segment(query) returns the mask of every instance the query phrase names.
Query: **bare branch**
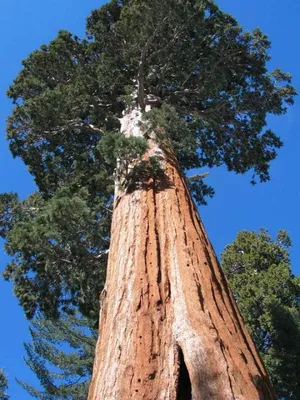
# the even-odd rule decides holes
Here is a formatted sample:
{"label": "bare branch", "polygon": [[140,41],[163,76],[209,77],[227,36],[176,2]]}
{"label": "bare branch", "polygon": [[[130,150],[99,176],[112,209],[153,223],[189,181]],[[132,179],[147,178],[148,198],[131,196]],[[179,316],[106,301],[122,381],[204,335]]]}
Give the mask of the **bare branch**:
{"label": "bare branch", "polygon": [[187,178],[188,181],[199,181],[205,178],[209,175],[209,172],[205,172],[205,173],[196,174],[188,177]]}
{"label": "bare branch", "polygon": [[95,133],[104,133],[102,129],[99,128],[94,126],[94,125],[89,123],[85,123],[81,121],[80,122],[76,120],[70,120],[66,122],[66,124],[62,127],[57,127],[51,130],[45,130],[44,133],[55,136],[56,135],[63,133],[67,130],[72,129],[84,129],[89,130]]}

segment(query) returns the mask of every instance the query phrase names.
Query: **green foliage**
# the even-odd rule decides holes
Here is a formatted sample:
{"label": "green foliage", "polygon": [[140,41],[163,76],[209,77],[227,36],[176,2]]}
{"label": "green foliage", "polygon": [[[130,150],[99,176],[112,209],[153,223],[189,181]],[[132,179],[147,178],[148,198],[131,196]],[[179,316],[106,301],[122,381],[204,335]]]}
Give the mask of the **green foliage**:
{"label": "green foliage", "polygon": [[206,0],[167,0],[119,1],[115,0],[92,12],[87,22],[88,40],[81,40],[62,30],[56,39],[31,54],[23,63],[23,68],[7,93],[16,105],[12,115],[8,120],[8,137],[13,154],[22,158],[34,176],[40,189],[48,193],[71,174],[86,176],[86,171],[106,170],[106,164],[96,151],[97,145],[104,132],[118,130],[118,119],[125,108],[123,98],[132,87],[132,94],[138,85],[137,95],[131,100],[142,108],[150,102],[157,106],[164,104],[167,110],[166,118],[174,118],[171,144],[177,154],[182,169],[225,164],[228,169],[242,174],[251,169],[262,181],[269,180],[268,168],[270,161],[276,157],[276,151],[282,144],[279,138],[269,130],[264,131],[267,114],[283,114],[286,110],[285,105],[293,103],[294,89],[290,84],[290,75],[277,70],[269,73],[266,68],[270,43],[260,31],[244,32],[230,15],[221,12],[213,2]]}
{"label": "green foliage", "polygon": [[[199,156],[195,149],[197,149],[197,138],[194,133],[194,129],[197,129],[195,121],[187,116],[185,118],[181,118],[176,112],[175,108],[166,104],[158,108],[154,108],[149,112],[144,115],[144,122],[148,130],[154,130],[156,137],[160,144],[161,148],[168,152],[169,147],[173,150],[182,168],[187,169],[197,168],[204,165],[199,165]],[[188,185],[194,198],[198,204],[207,204],[206,197],[213,197],[214,193],[213,188],[205,184],[203,179],[199,177],[195,179],[188,178]]]}
{"label": "green foliage", "polygon": [[14,194],[5,195],[0,198],[2,220],[5,220],[8,228],[3,236],[6,240],[5,250],[12,258],[4,273],[5,278],[14,281],[14,291],[29,318],[38,310],[50,317],[58,316],[60,310],[72,312],[73,306],[77,306],[81,312],[97,320],[99,307],[98,296],[105,280],[106,256],[109,243],[107,235],[110,224],[111,210],[102,207],[101,203],[90,202],[89,195],[85,189],[78,191],[76,195],[65,189],[59,189],[50,200],[44,200],[39,193],[34,194],[27,199],[19,202]]}
{"label": "green foliage", "polygon": [[125,137],[123,133],[116,132],[105,135],[99,143],[98,147],[106,161],[112,168],[118,176],[116,178],[125,180],[125,183],[128,180],[130,172],[134,166],[142,161],[142,158],[148,148],[148,143],[144,137]]}
{"label": "green foliage", "polygon": [[137,159],[141,159],[148,147],[147,141],[142,137],[125,137],[124,134],[118,132],[106,135],[99,143],[99,149],[103,154],[107,161],[113,165],[114,169],[117,167],[117,160],[125,165],[125,169],[128,170],[130,163],[134,162]]}
{"label": "green foliage", "polygon": [[7,379],[5,375],[3,370],[0,370],[0,400],[8,400],[10,397],[6,394],[6,390],[8,389]]}
{"label": "green foliage", "polygon": [[131,168],[128,174],[124,183],[125,187],[130,191],[142,187],[148,187],[149,183],[153,185],[158,190],[160,186],[160,179],[164,171],[161,165],[161,160],[159,156],[152,156],[146,160],[142,160]]}
{"label": "green foliage", "polygon": [[[292,104],[295,90],[291,85],[291,76],[278,70],[267,72],[270,43],[261,31],[244,32],[231,15],[224,13],[210,0],[113,0],[91,13],[87,21],[87,38],[82,40],[66,31],[60,31],[55,39],[29,55],[7,93],[14,103],[14,109],[8,120],[7,135],[12,155],[22,158],[37,183],[37,193],[26,200],[20,202],[12,193],[1,196],[1,235],[7,239],[6,248],[12,259],[5,272],[6,278],[14,281],[15,291],[29,318],[38,310],[52,317],[59,315],[59,311],[78,307],[86,316],[97,311],[98,294],[103,282],[106,259],[101,257],[108,248],[114,180],[120,171],[114,171],[118,163],[128,175],[124,183],[132,189],[161,173],[158,159],[143,160],[142,155],[146,150],[149,131],[154,129],[165,150],[175,155],[183,172],[197,168],[226,165],[229,170],[244,173],[251,170],[262,182],[269,179],[269,165],[282,143],[274,133],[265,129],[268,114],[280,115],[286,113],[286,106]],[[137,107],[142,111],[146,125],[145,138],[124,138],[119,133],[120,119],[130,107]],[[205,196],[212,196],[213,190],[200,179],[189,181],[191,191],[198,202],[205,203]],[[153,111],[146,113],[146,105],[151,105]]]}
{"label": "green foliage", "polygon": [[16,216],[15,212],[18,208],[19,204],[18,199],[18,195],[14,193],[2,193],[4,194],[0,194],[0,237],[5,238],[7,234],[7,233],[12,227],[14,222],[12,217],[14,214],[16,218]]}
{"label": "green foliage", "polygon": [[288,249],[291,245],[291,241],[286,231],[279,231],[276,241],[273,241],[266,230],[261,230],[258,234],[254,232],[243,231],[238,234],[236,239],[232,244],[227,246],[222,256],[222,266],[228,278],[239,307],[254,341],[263,358],[271,379],[280,399],[300,399],[300,387],[299,383],[300,365],[300,278],[292,276]]}
{"label": "green foliage", "polygon": [[97,334],[91,327],[89,321],[77,315],[72,317],[64,314],[60,320],[50,321],[41,316],[31,322],[31,326],[30,330],[32,339],[32,343],[25,343],[25,347],[27,355],[25,359],[26,363],[38,378],[43,390],[38,390],[31,386],[23,382],[18,381],[22,386],[26,390],[35,398],[43,400],[60,400],[64,399],[69,400],[85,400],[87,396],[92,370]]}
{"label": "green foliage", "polygon": [[[108,115],[99,104],[99,100],[96,93],[92,96],[97,86],[93,71],[88,72],[92,67],[88,54],[88,43],[77,38],[66,32],[62,31],[54,41],[31,54],[23,63],[23,68],[8,92],[8,96],[13,99],[15,106],[12,116],[8,118],[8,124],[7,135],[13,155],[21,157],[33,175],[38,187],[43,194],[49,196],[62,184],[71,181],[73,186],[86,186],[89,182],[90,189],[94,194],[104,196],[107,190],[107,173],[96,147],[101,134],[102,123],[105,119],[105,127],[111,127]],[[97,124],[97,128],[93,127],[92,122]]]}
{"label": "green foliage", "polygon": [[[193,1],[171,0],[162,2],[147,0],[143,1],[111,2],[106,7],[94,11],[88,21],[88,29],[93,40],[100,43],[103,50],[101,71],[104,75],[114,64],[123,66],[117,75],[123,92],[130,83],[134,87],[131,76],[137,79],[144,92],[138,94],[138,102],[142,108],[150,99],[156,99],[157,103],[172,106],[178,117],[185,119],[186,125],[185,131],[190,128],[193,138],[193,156],[190,162],[198,167],[206,165],[211,166],[224,164],[231,170],[242,173],[251,169],[263,181],[269,179],[268,170],[269,163],[276,155],[276,148],[281,147],[281,141],[270,131],[263,131],[268,113],[279,115],[285,112],[285,104],[292,104],[295,91],[290,84],[290,75],[277,70],[267,73],[266,64],[270,58],[268,52],[270,44],[266,36],[257,29],[250,33],[244,31],[230,15],[221,12],[213,2],[204,0]],[[186,135],[182,134],[179,141],[183,141]],[[125,86],[122,79],[128,79]],[[183,168],[191,168],[188,163]],[[108,45],[102,44],[107,39]]]}

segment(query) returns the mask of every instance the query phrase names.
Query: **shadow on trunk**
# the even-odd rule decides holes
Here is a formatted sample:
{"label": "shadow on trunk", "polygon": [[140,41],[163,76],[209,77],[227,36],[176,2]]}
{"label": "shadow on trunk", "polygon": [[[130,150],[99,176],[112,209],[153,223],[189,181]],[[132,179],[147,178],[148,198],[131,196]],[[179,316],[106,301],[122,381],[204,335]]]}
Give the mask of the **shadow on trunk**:
{"label": "shadow on trunk", "polygon": [[174,186],[173,182],[170,181],[170,180],[164,172],[160,172],[160,173],[154,175],[150,174],[141,174],[135,181],[131,180],[128,185],[127,188],[126,193],[129,194],[133,193],[136,190],[142,189],[145,190],[152,190],[156,193],[163,191]]}

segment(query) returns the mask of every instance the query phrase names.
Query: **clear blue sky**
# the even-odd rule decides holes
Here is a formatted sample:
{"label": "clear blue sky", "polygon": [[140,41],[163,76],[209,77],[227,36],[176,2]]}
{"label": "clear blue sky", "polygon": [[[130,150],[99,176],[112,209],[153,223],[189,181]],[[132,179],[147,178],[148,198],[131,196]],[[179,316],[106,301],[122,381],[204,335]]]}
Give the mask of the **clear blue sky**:
{"label": "clear blue sky", "polygon": [[[270,125],[284,140],[285,146],[272,166],[271,172],[272,178],[271,182],[254,186],[249,184],[250,177],[228,173],[221,168],[212,171],[208,181],[216,189],[216,196],[200,212],[207,228],[210,237],[218,254],[223,250],[224,246],[232,241],[241,229],[257,230],[261,227],[267,228],[273,236],[281,228],[288,229],[293,240],[292,261],[294,274],[300,274],[300,228],[299,207],[300,201],[299,164],[300,140],[300,101],[296,101],[296,105],[283,117],[270,117]],[[0,35],[1,39],[0,52],[0,192],[15,191],[22,196],[28,195],[34,188],[32,179],[20,161],[12,159],[7,149],[5,138],[5,118],[9,115],[11,106],[5,95],[6,90],[20,69],[20,62],[32,51],[53,38],[59,29],[66,29],[80,36],[84,34],[85,19],[91,10],[100,6],[104,2],[100,0],[1,0],[0,23]],[[280,67],[285,71],[292,72],[294,84],[300,92],[300,56],[299,49],[300,27],[300,2],[293,0],[285,0],[284,4],[278,0],[217,0],[220,7],[234,15],[245,29],[252,29],[258,26],[270,37],[272,44],[270,68]],[[0,318],[1,322],[0,341],[0,367],[5,365],[10,381],[10,392],[12,400],[26,400],[32,398],[14,382],[14,377],[31,382],[35,381],[33,376],[23,362],[24,352],[22,342],[28,339],[27,323],[22,311],[13,295],[11,285],[0,280]],[[0,269],[3,269],[7,260],[1,243],[0,252]]]}

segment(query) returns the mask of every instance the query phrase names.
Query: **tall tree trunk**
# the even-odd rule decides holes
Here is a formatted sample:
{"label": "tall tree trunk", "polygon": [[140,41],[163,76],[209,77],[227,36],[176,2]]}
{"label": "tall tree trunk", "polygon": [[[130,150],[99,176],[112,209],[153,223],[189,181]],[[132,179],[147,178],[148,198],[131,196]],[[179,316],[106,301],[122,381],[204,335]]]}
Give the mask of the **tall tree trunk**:
{"label": "tall tree trunk", "polygon": [[[269,399],[277,399],[267,377],[265,369],[245,326],[200,219],[176,160],[171,152],[164,152],[164,176],[157,182],[149,182],[147,186],[130,192],[117,193],[113,217],[106,287],[102,295],[100,322],[100,335],[97,346],[92,383],[89,394],[89,400],[116,400],[137,399],[152,400]],[[124,117],[122,129],[126,135],[142,135],[137,122],[141,115],[135,110],[131,115]],[[150,152],[155,153],[161,151],[152,140]]]}

